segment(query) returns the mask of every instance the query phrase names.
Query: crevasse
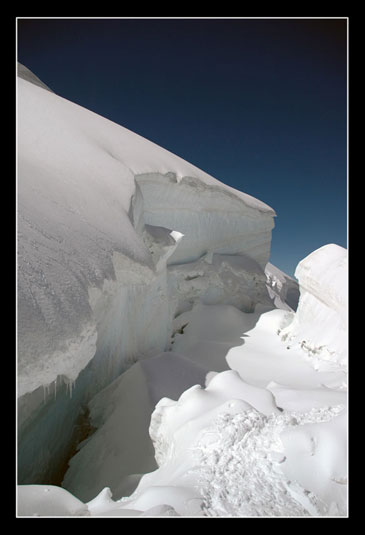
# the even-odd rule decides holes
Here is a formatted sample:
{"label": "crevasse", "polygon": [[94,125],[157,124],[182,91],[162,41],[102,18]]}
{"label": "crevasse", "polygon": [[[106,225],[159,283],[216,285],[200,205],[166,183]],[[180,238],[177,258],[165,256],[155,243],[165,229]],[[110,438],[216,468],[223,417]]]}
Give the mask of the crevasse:
{"label": "crevasse", "polygon": [[[151,260],[145,263],[137,262],[123,252],[114,252],[112,258],[114,277],[105,279],[102,285],[88,287],[88,299],[93,318],[89,328],[89,334],[69,345],[67,354],[53,355],[53,359],[64,367],[67,356],[70,360],[69,375],[62,370],[55,378],[19,398],[19,425],[18,474],[20,483],[51,482],[59,484],[77,442],[83,438],[78,424],[88,400],[134,363],[170,349],[173,319],[178,314],[190,309],[195,302],[235,304],[248,312],[258,302],[270,304],[263,268],[269,256],[272,222],[272,216],[260,214],[232,195],[214,186],[207,186],[189,176],[177,181],[174,172],[166,175],[155,173],[137,175],[135,193],[131,200],[129,217]],[[85,340],[84,363],[76,361],[82,353],[82,340]]]}

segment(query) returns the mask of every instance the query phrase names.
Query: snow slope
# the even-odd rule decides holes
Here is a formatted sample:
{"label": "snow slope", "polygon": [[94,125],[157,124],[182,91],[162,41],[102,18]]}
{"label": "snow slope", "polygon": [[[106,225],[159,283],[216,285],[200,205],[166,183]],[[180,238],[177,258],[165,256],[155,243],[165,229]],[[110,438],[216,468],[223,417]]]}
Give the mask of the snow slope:
{"label": "snow slope", "polygon": [[[18,102],[18,351],[18,516],[218,517],[268,517],[347,516],[347,425],[346,312],[347,251],[330,244],[301,261],[296,272],[300,289],[299,307],[295,313],[296,283],[268,262],[274,212],[260,201],[229,188],[188,163],[144,139],[47,91],[29,77],[19,79]],[[320,365],[309,356],[308,347],[320,358]]]}
{"label": "snow slope", "polygon": [[54,92],[43,82],[31,71],[25,66],[22,64],[18,62],[17,67],[17,76],[34,84],[49,91]]}
{"label": "snow slope", "polygon": [[[135,365],[95,398],[91,404],[92,421],[98,428],[72,460],[64,482],[64,487],[89,505],[91,515],[124,515],[124,509],[132,516],[153,515],[149,509],[162,505],[174,510],[179,516],[345,516],[347,511],[347,375],[340,367],[318,372],[306,360],[301,346],[289,348],[277,333],[288,318],[287,310],[258,308],[255,313],[242,312],[231,306],[197,304],[192,310],[183,314],[181,320],[186,326],[176,341],[178,352],[173,351]],[[153,449],[157,465],[148,474],[133,473],[132,459],[141,466],[153,453],[138,455],[142,442],[136,440],[136,425],[142,425],[147,435],[146,407],[152,412],[149,428],[152,443],[144,442]],[[182,392],[183,376],[192,386]],[[143,401],[134,399],[137,388],[142,394]],[[141,369],[144,362],[149,364],[151,373]],[[138,485],[132,495],[128,490]]]}
{"label": "snow slope", "polygon": [[[252,309],[256,302],[272,303],[266,289],[263,270],[269,257],[274,211],[259,200],[230,188],[187,162],[130,131],[48,91],[26,68],[20,67],[18,82],[18,354],[17,368],[18,378],[19,477],[21,482],[55,481],[59,478],[76,436],[75,426],[88,400],[137,360],[160,353],[169,348],[174,315],[191,308],[197,299],[212,303],[228,303],[234,295],[237,302],[237,286],[246,287],[238,305],[245,309]],[[228,260],[231,255],[243,258],[240,266]],[[198,278],[191,274],[197,270],[204,274]],[[182,265],[187,272],[180,274],[177,267]],[[220,291],[212,289],[212,277]]]}

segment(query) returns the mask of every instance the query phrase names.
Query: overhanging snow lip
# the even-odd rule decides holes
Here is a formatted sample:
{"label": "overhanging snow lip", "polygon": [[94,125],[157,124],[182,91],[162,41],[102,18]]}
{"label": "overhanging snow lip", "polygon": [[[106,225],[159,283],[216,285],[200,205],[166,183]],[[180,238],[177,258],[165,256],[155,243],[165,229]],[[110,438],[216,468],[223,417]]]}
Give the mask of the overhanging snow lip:
{"label": "overhanging snow lip", "polygon": [[207,176],[207,181],[204,181],[201,177],[190,175],[185,175],[178,178],[174,171],[162,172],[158,170],[144,173],[135,173],[134,176],[135,182],[139,185],[152,182],[161,183],[167,182],[182,185],[190,185],[193,187],[200,187],[202,191],[204,190],[216,192],[232,198],[237,201],[241,202],[250,209],[256,210],[269,216],[276,217],[276,213],[274,209],[262,201],[246,193],[227,185],[208,175]]}

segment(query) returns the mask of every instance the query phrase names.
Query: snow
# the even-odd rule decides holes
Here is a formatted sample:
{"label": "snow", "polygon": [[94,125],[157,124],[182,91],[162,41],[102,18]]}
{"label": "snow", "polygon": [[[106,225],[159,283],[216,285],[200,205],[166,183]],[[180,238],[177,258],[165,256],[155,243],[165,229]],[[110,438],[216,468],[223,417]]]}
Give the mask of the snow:
{"label": "snow", "polygon": [[[40,469],[49,452],[61,449],[53,440],[61,421],[68,423],[63,435],[69,440],[82,405],[138,359],[155,355],[169,348],[173,318],[181,309],[190,309],[204,290],[206,300],[225,303],[237,290],[225,284],[226,268],[207,267],[202,290],[192,282],[190,296],[178,289],[179,281],[168,271],[168,265],[189,265],[215,254],[243,254],[262,267],[269,258],[274,211],[261,201],[225,185],[177,156],[124,128],[54,94],[37,81],[37,77],[20,66],[18,81],[18,356],[17,366],[19,406],[20,478],[22,482],[40,482],[48,475]],[[220,284],[220,294],[211,296],[211,271]],[[37,444],[37,437],[44,434],[42,428],[49,428],[47,443]],[[60,469],[67,458],[62,455],[52,463]],[[55,391],[58,406],[53,408],[48,394]],[[253,298],[246,298],[248,307],[253,307]]]}
{"label": "snow", "polygon": [[32,83],[49,91],[54,92],[43,82],[31,71],[25,66],[22,64],[18,62],[17,67],[17,76]]}
{"label": "snow", "polygon": [[265,274],[267,278],[267,283],[269,295],[273,298],[275,306],[279,308],[296,311],[299,298],[299,287],[297,281],[290,277],[268,261],[265,268]]}
{"label": "snow", "polygon": [[[121,127],[20,78],[18,82],[18,153],[19,301],[20,331],[19,344],[19,387],[21,394],[35,390],[35,380],[28,371],[27,365],[38,366],[36,373],[39,385],[51,382],[52,368],[59,365],[59,351],[64,352],[64,344],[75,344],[84,331],[88,333],[88,349],[76,369],[70,372],[68,362],[56,372],[73,380],[95,353],[95,327],[89,302],[88,289],[102,286],[103,281],[112,279],[118,269],[114,261],[114,253],[126,257],[133,271],[140,265],[151,268],[151,259],[140,236],[136,233],[129,216],[137,180],[144,199],[144,217],[147,224],[166,227],[184,234],[200,228],[197,243],[187,240],[189,251],[182,246],[179,258],[198,257],[208,248],[235,252],[242,249],[241,240],[231,232],[238,226],[242,234],[242,221],[255,232],[267,230],[266,250],[259,253],[265,262],[269,246],[273,211],[264,204],[225,186],[188,163]],[[172,222],[178,204],[183,215]],[[237,206],[231,218],[228,212],[234,202]],[[207,194],[197,195],[197,190],[206,190]],[[165,213],[167,204],[174,214]],[[220,202],[221,206],[216,216],[215,208]],[[21,355],[26,351],[26,363]],[[171,182],[172,170],[176,178]],[[216,237],[217,225],[221,230]],[[163,190],[166,198],[160,198]],[[228,237],[234,244],[227,243]]]}
{"label": "snow", "polygon": [[20,67],[18,86],[18,460],[17,512],[19,516],[166,517],[265,517],[347,516],[347,251],[332,243],[312,253],[299,264],[295,274],[299,283],[268,262],[274,211],[262,202],[225,185],[181,159],[137,135],[50,92],[28,69]]}
{"label": "snow", "polygon": [[[313,474],[308,477],[308,469],[320,467],[321,471],[316,473],[315,479],[321,482],[327,490],[329,477],[333,474],[333,469],[323,474],[322,458],[312,456],[316,461],[311,463],[298,463],[298,458],[306,457],[297,445],[303,446],[301,440],[296,444],[289,440],[289,448],[283,437],[289,433],[300,434],[307,423],[313,421],[320,430],[329,417],[328,412],[315,411],[266,416],[251,410],[236,415],[222,414],[210,429],[210,441],[207,446],[203,439],[198,445],[198,450],[201,456],[203,497],[205,514],[209,516],[305,516],[319,516],[327,513],[326,502],[321,503],[317,487],[314,494]],[[307,476],[306,480],[298,477],[298,464]],[[338,495],[327,495],[328,500],[339,498],[344,498]],[[293,470],[287,469],[289,457]],[[336,418],[337,410],[332,416]],[[323,447],[328,446],[328,440]],[[330,457],[332,461],[332,451]]]}
{"label": "snow", "polygon": [[[167,353],[138,363],[95,398],[92,406],[93,422],[99,429],[72,461],[64,483],[68,489],[87,501],[90,495],[100,492],[94,484],[98,476],[94,467],[103,452],[108,461],[112,459],[109,476],[99,486],[112,487],[114,513],[135,510],[135,516],[160,504],[169,505],[178,514],[184,516],[326,516],[346,514],[347,485],[346,418],[347,395],[345,386],[346,374],[340,369],[317,373],[306,360],[302,349],[289,349],[276,333],[288,313],[279,309],[248,314],[227,306],[211,306],[199,304],[182,316],[181,323],[188,322],[179,338],[178,352]],[[116,453],[119,448],[133,447],[137,460],[140,444],[133,435],[137,417],[140,424],[143,405],[151,410],[152,416],[144,420],[145,430],[148,426],[153,445],[153,453],[159,467],[140,478],[135,493],[121,492],[122,488],[131,488],[121,466],[131,465],[124,452]],[[206,373],[209,354],[213,355],[211,371],[226,367],[225,371]],[[130,378],[138,371],[144,382],[144,386]],[[80,484],[70,485],[71,476],[79,478]],[[118,475],[117,484],[113,486],[113,466]],[[132,404],[132,395],[138,388],[139,398]],[[108,473],[105,461],[98,474]],[[225,364],[219,364],[218,352]],[[193,386],[183,390],[189,382]]]}
{"label": "snow", "polygon": [[214,187],[209,180],[203,180],[199,177],[184,176],[180,179],[170,174],[168,182],[165,176],[160,173],[137,174],[136,180],[145,199],[144,208],[144,218],[146,223],[157,226],[164,226],[184,233],[184,237],[168,263],[179,264],[196,260],[207,253],[236,254],[245,254],[256,260],[263,268],[268,260],[268,246],[271,239],[272,219],[273,212],[269,210],[263,212],[259,204],[254,211],[252,202],[243,204],[240,196],[232,193],[231,189],[223,189],[222,185]]}
{"label": "snow", "polygon": [[296,271],[301,293],[297,312],[291,323],[282,331],[281,336],[292,344],[300,344],[307,354],[309,359],[317,369],[327,369],[335,362],[345,369],[347,365],[347,318],[348,312],[347,249],[334,244],[328,244],[313,252],[298,264]]}
{"label": "snow", "polygon": [[[347,424],[347,411],[341,411],[335,418],[319,423],[315,421],[306,423],[299,427],[285,429],[281,435],[281,439],[286,453],[286,461],[283,465],[283,472],[289,479],[297,481],[300,486],[311,491],[316,498],[319,515],[329,513],[340,515],[346,514],[347,482],[346,434]],[[301,459],[301,463],[296,462],[299,456]]]}
{"label": "snow", "polygon": [[[231,516],[319,516],[346,515],[346,420],[343,399],[336,399],[336,404],[325,403],[319,408],[308,409],[299,405],[296,410],[278,408],[276,399],[269,390],[245,383],[233,369],[214,375],[207,387],[194,386],[185,391],[175,402],[163,397],[157,405],[151,419],[150,432],[154,445],[158,468],[142,477],[136,490],[128,497],[115,500],[109,488],[105,487],[92,499],[86,502],[88,513],[93,516]],[[109,432],[95,449],[102,456],[111,457],[117,470],[122,459],[111,455],[110,441],[119,429],[130,429],[130,423],[122,422],[116,426],[116,420],[107,416],[111,426]],[[85,471],[93,467],[93,460],[89,459]],[[104,408],[113,407],[110,396]],[[115,410],[120,410],[122,403],[114,403]],[[124,394],[120,387],[119,396]],[[52,515],[58,515],[56,508]],[[134,447],[139,445],[133,440]]]}
{"label": "snow", "polygon": [[18,516],[89,516],[90,514],[87,505],[83,503],[65,490],[59,487],[48,485],[28,485],[24,486],[18,486],[17,492],[18,504]]}

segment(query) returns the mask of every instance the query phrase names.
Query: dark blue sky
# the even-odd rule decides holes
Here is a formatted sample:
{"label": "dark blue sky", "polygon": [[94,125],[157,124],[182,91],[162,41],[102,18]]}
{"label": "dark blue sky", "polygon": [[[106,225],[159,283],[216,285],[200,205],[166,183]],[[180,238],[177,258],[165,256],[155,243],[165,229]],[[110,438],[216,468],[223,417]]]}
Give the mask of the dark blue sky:
{"label": "dark blue sky", "polygon": [[297,263],[315,249],[330,242],[347,247],[347,19],[173,19],[18,19],[18,59],[58,94],[99,114],[149,139],[197,166],[220,180],[269,204],[277,213],[273,235],[270,261],[292,276]]}

